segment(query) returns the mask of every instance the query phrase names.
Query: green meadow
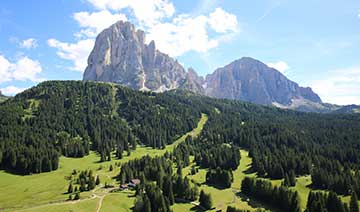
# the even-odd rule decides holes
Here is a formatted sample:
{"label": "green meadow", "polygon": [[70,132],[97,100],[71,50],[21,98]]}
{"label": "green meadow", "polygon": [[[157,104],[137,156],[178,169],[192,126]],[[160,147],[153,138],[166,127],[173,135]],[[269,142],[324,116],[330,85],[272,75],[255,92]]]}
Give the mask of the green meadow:
{"label": "green meadow", "polygon": [[[119,160],[113,156],[112,160],[100,163],[99,161],[100,157],[96,152],[90,152],[90,154],[82,158],[71,158],[61,157],[58,170],[51,172],[25,176],[15,175],[1,170],[0,175],[0,211],[9,212],[17,211],[22,212],[72,212],[93,211],[100,212],[131,211],[135,201],[134,191],[109,192],[103,188],[104,183],[117,185],[114,177],[119,173],[120,169],[115,163],[122,163],[148,155],[153,157],[162,155],[167,151],[171,152],[178,144],[184,141],[187,136],[191,136],[195,137],[199,135],[208,118],[205,114],[203,114],[196,128],[182,136],[172,144],[161,150],[147,147],[138,146],[136,150],[131,152],[130,156],[126,156]],[[262,208],[266,210],[276,211],[275,209],[256,201],[241,194],[241,182],[245,176],[256,177],[256,173],[250,171],[252,160],[249,156],[248,152],[244,150],[240,150],[241,156],[240,166],[233,172],[234,178],[231,188],[223,189],[219,189],[205,184],[206,169],[199,169],[198,173],[191,175],[190,172],[191,168],[194,164],[193,157],[190,158],[191,164],[183,169],[183,174],[201,186],[199,189],[211,194],[214,208],[210,211],[226,210],[227,206],[232,206],[243,209],[254,211],[258,208]],[[93,170],[94,174],[100,176],[101,184],[91,191],[81,193],[81,199],[76,201],[67,201],[68,195],[66,193],[68,185],[67,175],[69,177],[74,169],[79,170]],[[301,206],[304,211],[308,195],[310,191],[311,176],[302,176],[297,178],[296,186],[291,188],[298,191],[301,201]],[[197,202],[187,203],[176,203],[171,207],[174,212],[193,211],[203,211],[197,206]],[[283,180],[271,180],[273,185],[280,185]],[[349,198],[347,195],[342,201],[349,202]],[[110,165],[113,165],[114,169],[109,171]]]}

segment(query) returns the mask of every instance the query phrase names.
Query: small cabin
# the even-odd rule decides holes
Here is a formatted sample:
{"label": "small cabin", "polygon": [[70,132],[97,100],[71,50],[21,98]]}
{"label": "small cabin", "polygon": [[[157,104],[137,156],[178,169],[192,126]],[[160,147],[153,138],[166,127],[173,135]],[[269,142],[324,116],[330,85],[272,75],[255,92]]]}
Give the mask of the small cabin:
{"label": "small cabin", "polygon": [[133,187],[135,187],[141,183],[141,180],[139,179],[134,179],[130,180],[130,182],[128,184],[128,186]]}

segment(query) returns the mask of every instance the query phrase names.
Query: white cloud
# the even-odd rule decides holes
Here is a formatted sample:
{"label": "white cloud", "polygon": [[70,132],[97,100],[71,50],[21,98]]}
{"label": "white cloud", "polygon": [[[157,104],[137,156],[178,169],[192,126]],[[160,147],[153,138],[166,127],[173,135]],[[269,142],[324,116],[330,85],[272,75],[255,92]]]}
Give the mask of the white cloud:
{"label": "white cloud", "polygon": [[38,46],[37,41],[37,40],[33,38],[28,38],[30,39],[26,39],[20,42],[19,44],[21,48],[31,49],[32,48],[36,48]]}
{"label": "white cloud", "polygon": [[175,9],[172,3],[167,0],[123,0],[119,1],[109,0],[88,0],[92,5],[99,9],[104,10],[111,10],[118,11],[129,8],[138,21],[139,21],[140,25],[150,26],[158,23],[161,19],[170,17],[175,13]]}
{"label": "white cloud", "polygon": [[[86,0],[99,10],[91,13],[85,11],[76,13],[72,16],[78,23],[80,27],[80,31],[74,35],[83,39],[74,43],[63,42],[53,39],[48,39],[48,45],[58,49],[57,53],[60,58],[72,61],[74,65],[71,69],[83,72],[87,64],[87,58],[93,48],[94,42],[94,37],[105,28],[119,20],[125,20],[130,19],[136,24],[138,28],[142,28],[147,34],[147,42],[154,40],[156,43],[157,49],[172,56],[179,56],[189,51],[206,52],[210,49],[218,46],[220,42],[226,42],[233,37],[234,32],[238,32],[238,24],[236,16],[227,12],[220,8],[216,8],[212,13],[205,15],[192,16],[187,14],[179,14],[175,15],[175,9],[173,4],[167,0],[123,0],[119,1],[107,0]],[[209,29],[214,31],[210,37]],[[124,16],[125,12],[129,17]]]}
{"label": "white cloud", "polygon": [[82,29],[78,35],[84,35],[88,37],[94,37],[98,34],[104,29],[108,27],[114,23],[120,20],[126,21],[127,19],[125,15],[120,13],[118,14],[113,14],[106,10],[102,10],[102,11],[90,13],[86,12],[79,12],[74,14],[73,16],[75,20],[79,23],[80,27],[85,28],[83,29]]}
{"label": "white cloud", "polygon": [[238,25],[237,17],[234,15],[230,13],[228,13],[222,9],[220,8],[216,8],[214,12],[210,13],[209,18],[209,23],[212,29],[216,30],[215,31],[220,33],[231,32],[237,31]]}
{"label": "white cloud", "polygon": [[4,56],[0,55],[0,84],[7,81],[10,81],[12,77],[12,71],[14,67],[14,64],[11,64]]}
{"label": "white cloud", "polygon": [[328,72],[327,78],[321,80],[317,80],[311,83],[313,90],[319,94],[324,102],[342,105],[351,104],[360,104],[360,92],[359,94],[360,86],[360,67],[352,67],[348,68],[332,71]]}
{"label": "white cloud", "polygon": [[27,89],[28,88],[21,88],[13,86],[8,86],[4,88],[2,88],[0,89],[2,93],[3,94],[7,96],[12,96],[16,95],[16,94],[21,92]]}
{"label": "white cloud", "polygon": [[0,55],[0,83],[1,83],[13,80],[25,81],[29,80],[35,82],[43,81],[44,79],[38,78],[38,74],[42,72],[42,68],[38,60],[33,60],[25,56],[22,57],[14,63],[12,63],[4,57],[5,56]]}
{"label": "white cloud", "polygon": [[[149,0],[145,1],[139,0],[124,0],[120,1],[106,0],[87,0],[96,8],[102,10],[109,10],[118,12],[129,9],[140,27],[146,31],[147,35],[147,42],[154,40],[159,50],[172,56],[178,56],[190,51],[205,52],[212,48],[217,47],[220,42],[225,42],[233,38],[234,32],[239,32],[237,17],[233,14],[226,12],[221,8],[217,8],[208,15],[191,16],[187,14],[179,14],[175,16],[175,9],[173,4],[167,0]],[[209,36],[208,29],[212,29],[219,35]]]}
{"label": "white cloud", "polygon": [[24,81],[29,80],[35,82],[43,81],[45,79],[38,78],[37,75],[38,74],[42,72],[42,68],[39,62],[40,61],[33,60],[27,57],[24,57],[19,60],[18,60],[16,64],[15,69],[13,72],[13,78],[16,80]]}
{"label": "white cloud", "polygon": [[217,39],[210,39],[207,32],[207,28],[208,18],[205,16],[190,17],[190,16],[183,15],[174,19],[172,23],[164,23],[158,24],[149,29],[147,37],[147,41],[155,40],[158,49],[172,56],[177,56],[181,55],[186,52],[193,50],[199,52],[204,52],[219,45]]}
{"label": "white cloud", "polygon": [[47,44],[51,47],[57,48],[58,49],[57,54],[59,57],[63,59],[72,61],[74,65],[71,68],[72,70],[79,71],[83,72],[85,70],[87,63],[87,58],[89,55],[94,45],[95,40],[93,39],[89,39],[81,40],[75,43],[68,43],[59,41],[55,39],[49,39]]}
{"label": "white cloud", "polygon": [[267,67],[268,66],[277,70],[284,74],[286,74],[287,70],[290,68],[286,62],[282,61],[277,61],[279,62],[267,63]]}
{"label": "white cloud", "polygon": [[[155,40],[158,49],[172,56],[178,56],[190,51],[194,51],[203,53],[208,51],[208,50],[218,46],[220,42],[225,42],[234,37],[232,35],[238,31],[238,25],[236,16],[226,12],[220,8],[216,8],[214,12],[211,13],[207,16],[203,15],[195,16],[195,17],[185,14],[181,14],[172,19],[171,22],[165,22],[154,25],[148,28],[147,41]],[[209,27],[210,28],[219,33],[227,33],[213,36],[210,36],[208,32]]]}

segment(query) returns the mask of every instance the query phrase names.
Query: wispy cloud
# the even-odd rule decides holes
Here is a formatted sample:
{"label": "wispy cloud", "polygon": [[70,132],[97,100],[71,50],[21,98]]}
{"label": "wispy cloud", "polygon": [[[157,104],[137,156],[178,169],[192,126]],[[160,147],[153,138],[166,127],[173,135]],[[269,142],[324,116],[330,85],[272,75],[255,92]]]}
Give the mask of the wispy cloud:
{"label": "wispy cloud", "polygon": [[360,92],[359,94],[360,86],[360,67],[349,67],[328,72],[327,77],[321,80],[317,80],[311,83],[311,86],[315,92],[316,92],[320,95],[324,102],[327,102],[341,105],[352,104],[360,104]]}
{"label": "wispy cloud", "polygon": [[20,42],[19,45],[22,48],[30,49],[35,48],[38,46],[37,40],[34,38],[28,38],[30,39],[26,39]]}
{"label": "wispy cloud", "polygon": [[266,10],[265,11],[262,16],[261,16],[257,19],[255,23],[258,23],[265,19],[266,17],[270,15],[273,11],[274,10],[280,6],[281,5],[281,1],[278,1],[274,3]]}
{"label": "wispy cloud", "polygon": [[3,87],[5,88],[0,88],[0,89],[2,93],[3,94],[7,96],[13,96],[27,89],[28,88],[22,88],[14,86],[10,85],[12,86]]}

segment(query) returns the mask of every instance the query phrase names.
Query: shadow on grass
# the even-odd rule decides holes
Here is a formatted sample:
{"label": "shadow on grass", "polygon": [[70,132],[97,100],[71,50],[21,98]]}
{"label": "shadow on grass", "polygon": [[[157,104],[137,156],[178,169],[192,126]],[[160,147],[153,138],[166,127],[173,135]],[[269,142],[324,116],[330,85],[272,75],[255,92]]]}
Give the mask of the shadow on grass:
{"label": "shadow on grass", "polygon": [[263,208],[270,211],[276,212],[280,212],[281,211],[273,207],[268,205],[269,204],[262,203],[257,200],[256,200],[253,198],[251,198],[244,194],[240,192],[236,192],[235,195],[241,199],[241,201],[246,202],[253,208]]}
{"label": "shadow on grass", "polygon": [[195,206],[191,208],[190,207],[190,211],[203,212],[204,210],[199,206]]}
{"label": "shadow on grass", "polygon": [[251,174],[256,173],[256,172],[252,166],[249,166],[246,170],[242,171],[246,174]]}

